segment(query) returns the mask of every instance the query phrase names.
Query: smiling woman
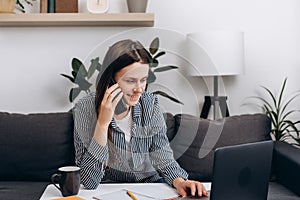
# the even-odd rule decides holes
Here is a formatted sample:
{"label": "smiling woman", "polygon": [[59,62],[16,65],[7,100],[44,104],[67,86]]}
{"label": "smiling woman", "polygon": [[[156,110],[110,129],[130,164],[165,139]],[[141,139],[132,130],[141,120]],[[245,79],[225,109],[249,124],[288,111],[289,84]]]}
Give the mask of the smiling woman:
{"label": "smiling woman", "polygon": [[[151,56],[148,51],[144,48],[140,42],[126,39],[117,42],[110,46],[104,58],[102,67],[100,71],[100,78],[97,84],[96,93],[92,93],[80,99],[75,105],[73,109],[74,119],[74,144],[76,153],[75,158],[76,163],[81,169],[81,176],[82,184],[88,189],[95,189],[101,182],[141,183],[158,182],[160,183],[165,182],[176,188],[179,195],[186,196],[189,192],[192,196],[197,195],[207,194],[205,189],[201,183],[197,181],[187,180],[188,176],[187,172],[179,166],[175,159],[166,134],[166,126],[162,112],[157,97],[151,93],[145,91],[149,72],[149,65],[151,61]],[[122,98],[124,100],[126,108],[123,112],[116,114],[115,109]]]}

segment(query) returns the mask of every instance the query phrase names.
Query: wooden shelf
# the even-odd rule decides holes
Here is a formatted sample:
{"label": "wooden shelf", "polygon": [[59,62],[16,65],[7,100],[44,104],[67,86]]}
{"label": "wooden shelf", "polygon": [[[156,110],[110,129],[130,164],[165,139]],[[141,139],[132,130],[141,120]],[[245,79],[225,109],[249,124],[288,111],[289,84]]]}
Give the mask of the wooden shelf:
{"label": "wooden shelf", "polygon": [[30,14],[0,14],[0,27],[38,27],[61,26],[137,26],[150,27],[154,25],[154,13],[110,13],[100,14],[78,13],[32,13]]}

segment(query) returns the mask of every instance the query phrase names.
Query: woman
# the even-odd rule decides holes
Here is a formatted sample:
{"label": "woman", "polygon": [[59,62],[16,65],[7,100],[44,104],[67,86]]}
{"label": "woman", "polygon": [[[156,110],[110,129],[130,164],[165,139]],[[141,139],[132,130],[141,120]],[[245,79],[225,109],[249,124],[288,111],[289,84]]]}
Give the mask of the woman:
{"label": "woman", "polygon": [[[188,174],[178,164],[174,159],[166,134],[166,125],[156,97],[152,94],[145,91],[146,83],[148,75],[150,58],[149,54],[140,43],[129,40],[122,40],[110,47],[103,61],[101,76],[98,82],[96,93],[92,93],[78,101],[74,107],[74,136],[76,156],[76,163],[81,169],[81,179],[84,186],[89,189],[94,189],[99,185],[101,181],[124,182],[165,182],[175,187],[180,195],[185,196],[189,194],[202,196],[207,194],[206,190],[200,182],[196,181],[188,180]],[[120,102],[125,102],[123,106],[125,110],[119,111]]]}

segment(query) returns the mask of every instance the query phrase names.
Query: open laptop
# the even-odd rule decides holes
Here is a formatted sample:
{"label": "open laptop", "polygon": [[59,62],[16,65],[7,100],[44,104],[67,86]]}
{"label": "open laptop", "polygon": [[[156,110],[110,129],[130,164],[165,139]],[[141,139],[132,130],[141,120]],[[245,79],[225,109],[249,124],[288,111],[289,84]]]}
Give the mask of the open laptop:
{"label": "open laptop", "polygon": [[211,190],[208,197],[194,198],[196,197],[186,197],[182,199],[221,200],[266,200],[267,198],[272,159],[273,147],[273,141],[265,141],[261,142],[258,142],[246,144],[217,148],[214,155],[213,176]]}

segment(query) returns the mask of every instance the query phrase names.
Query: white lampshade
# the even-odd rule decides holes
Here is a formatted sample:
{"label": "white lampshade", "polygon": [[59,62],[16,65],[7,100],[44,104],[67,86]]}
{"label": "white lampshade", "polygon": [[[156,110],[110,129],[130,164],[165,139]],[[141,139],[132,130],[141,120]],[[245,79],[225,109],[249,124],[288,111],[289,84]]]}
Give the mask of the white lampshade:
{"label": "white lampshade", "polygon": [[188,70],[188,75],[195,76],[222,76],[242,74],[244,71],[244,35],[242,32],[234,31],[208,31],[206,32],[199,32],[187,34],[186,41],[186,57],[191,66]]}

